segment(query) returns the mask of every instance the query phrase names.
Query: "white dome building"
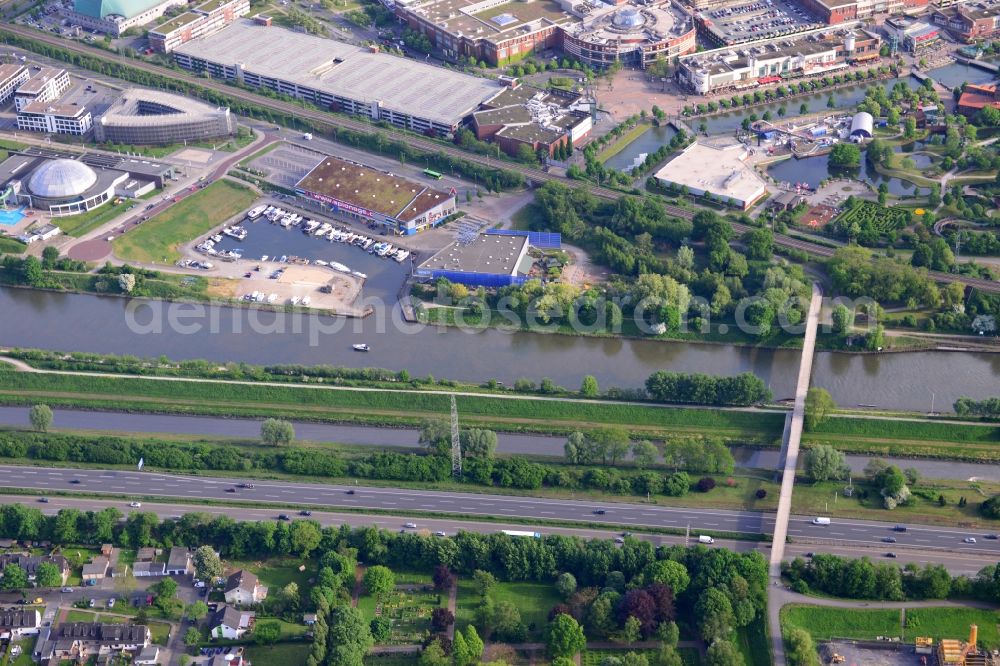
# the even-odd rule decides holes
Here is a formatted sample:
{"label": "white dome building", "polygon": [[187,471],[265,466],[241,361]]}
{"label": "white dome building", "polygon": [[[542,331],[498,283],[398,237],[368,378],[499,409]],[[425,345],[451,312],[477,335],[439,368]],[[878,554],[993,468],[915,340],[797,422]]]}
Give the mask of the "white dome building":
{"label": "white dome building", "polygon": [[111,168],[94,168],[78,160],[65,157],[55,158],[27,155],[18,156],[31,171],[15,188],[20,198],[25,198],[33,209],[46,210],[53,216],[73,215],[94,209],[115,197],[117,187],[129,179],[129,173]]}
{"label": "white dome building", "polygon": [[50,199],[58,199],[78,197],[82,195],[97,182],[97,174],[89,167],[81,162],[70,159],[56,159],[44,163],[33,172],[28,181],[28,189],[33,195]]}

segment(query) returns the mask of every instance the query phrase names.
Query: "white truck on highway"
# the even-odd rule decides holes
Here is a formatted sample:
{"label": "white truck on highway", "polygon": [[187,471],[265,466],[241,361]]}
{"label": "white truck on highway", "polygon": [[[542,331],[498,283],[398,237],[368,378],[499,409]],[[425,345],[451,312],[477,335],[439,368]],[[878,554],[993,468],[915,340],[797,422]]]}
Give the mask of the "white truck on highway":
{"label": "white truck on highway", "polygon": [[706,535],[700,535],[698,538],[699,543],[706,544],[714,544],[714,538],[710,536]]}
{"label": "white truck on highway", "polygon": [[812,524],[822,526],[829,526],[831,523],[831,519],[827,517],[817,517],[812,520]]}

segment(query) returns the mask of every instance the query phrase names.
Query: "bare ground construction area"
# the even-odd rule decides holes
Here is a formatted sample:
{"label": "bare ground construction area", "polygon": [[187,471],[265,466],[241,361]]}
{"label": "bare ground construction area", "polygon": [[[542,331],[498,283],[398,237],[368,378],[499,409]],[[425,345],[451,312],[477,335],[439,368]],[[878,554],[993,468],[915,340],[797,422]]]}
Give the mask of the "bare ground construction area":
{"label": "bare ground construction area", "polygon": [[[358,278],[339,273],[328,268],[316,266],[302,266],[275,264],[271,266],[262,263],[262,269],[285,269],[277,280],[259,280],[247,279],[241,280],[235,294],[235,298],[244,298],[257,292],[263,293],[265,299],[272,294],[276,295],[271,305],[291,305],[292,301],[301,306],[302,299],[309,298],[307,307],[350,316],[359,316],[364,313],[354,305],[360,292],[362,280]],[[322,293],[321,288],[328,285],[332,287],[331,293]]]}

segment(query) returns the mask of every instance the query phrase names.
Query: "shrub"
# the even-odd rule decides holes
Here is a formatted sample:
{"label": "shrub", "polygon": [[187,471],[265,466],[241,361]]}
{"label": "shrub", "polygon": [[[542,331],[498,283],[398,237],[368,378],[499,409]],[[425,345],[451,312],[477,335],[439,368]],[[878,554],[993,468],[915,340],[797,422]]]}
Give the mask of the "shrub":
{"label": "shrub", "polygon": [[711,477],[703,477],[697,482],[696,487],[697,491],[700,492],[706,493],[710,491],[715,488],[716,484],[715,480]]}

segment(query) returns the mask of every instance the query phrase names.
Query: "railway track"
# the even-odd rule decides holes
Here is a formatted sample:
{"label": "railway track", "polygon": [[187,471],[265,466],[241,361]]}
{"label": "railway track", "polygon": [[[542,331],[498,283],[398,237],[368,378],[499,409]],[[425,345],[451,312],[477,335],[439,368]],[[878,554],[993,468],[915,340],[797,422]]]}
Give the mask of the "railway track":
{"label": "railway track", "polygon": [[[392,139],[402,141],[415,148],[431,153],[440,152],[488,168],[501,168],[521,174],[529,183],[566,182],[566,178],[548,173],[540,169],[507,162],[501,162],[461,150],[453,146],[423,139],[418,136],[386,128],[376,128],[369,123],[279,100],[270,99],[211,79],[204,79],[184,72],[137,60],[130,60],[128,65],[150,73],[183,81],[257,106],[291,114],[329,128],[342,128],[367,133],[376,129]],[[122,59],[110,53],[19,26],[9,24],[2,27],[3,31],[71,52],[98,58],[113,63],[120,63]],[[793,238],[783,234],[774,234],[774,243],[779,246],[803,251],[815,256],[825,258],[833,256],[835,249]],[[984,291],[1000,293],[1000,282],[956,276],[951,274],[932,271],[928,274],[938,281],[950,282],[960,278],[963,283]],[[620,192],[591,184],[587,191],[605,200],[615,200],[622,196]],[[694,215],[693,211],[665,204],[667,214],[690,220]],[[733,222],[732,227],[739,235],[749,231],[753,227]]]}

